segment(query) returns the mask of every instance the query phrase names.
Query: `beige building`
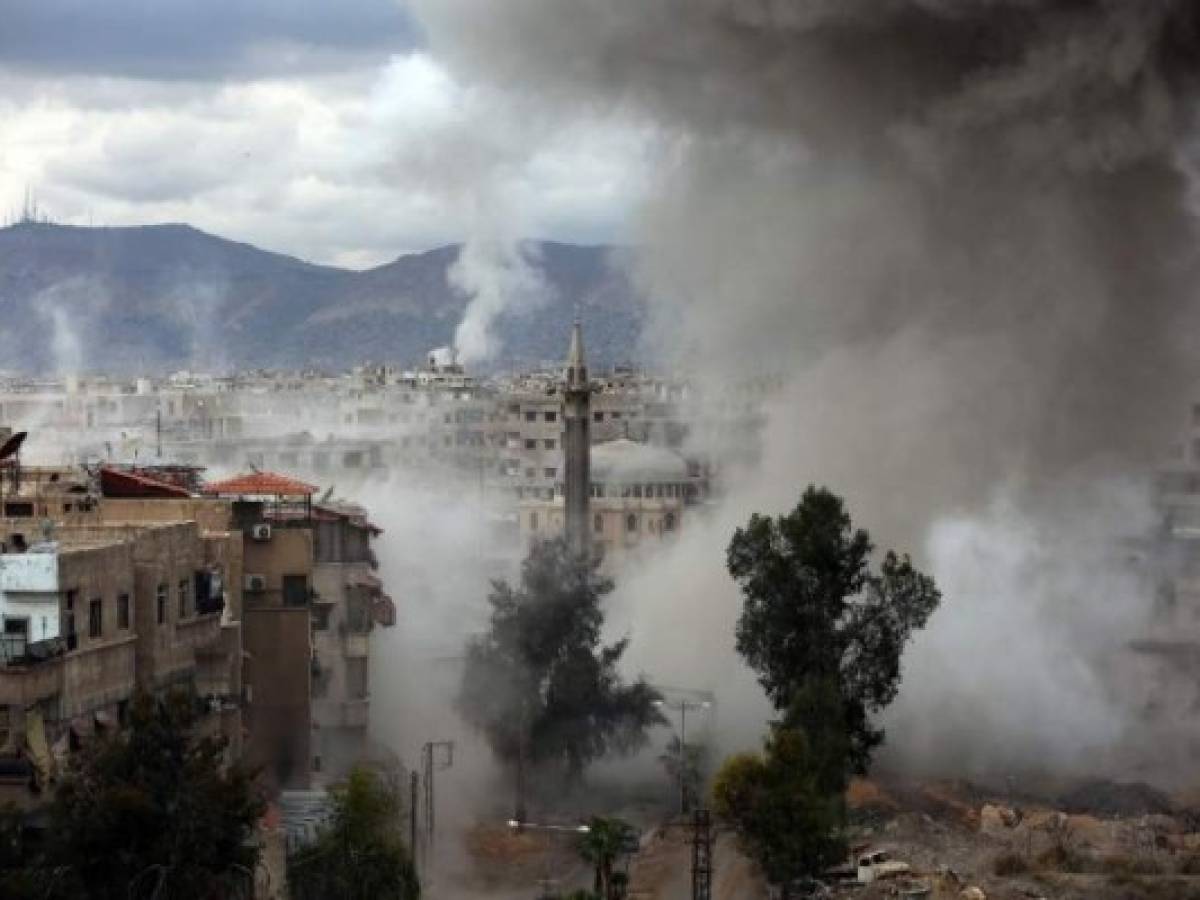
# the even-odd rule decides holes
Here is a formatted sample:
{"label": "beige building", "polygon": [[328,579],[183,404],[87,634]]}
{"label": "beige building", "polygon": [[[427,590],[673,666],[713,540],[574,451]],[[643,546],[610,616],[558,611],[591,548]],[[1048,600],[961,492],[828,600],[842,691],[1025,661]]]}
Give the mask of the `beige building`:
{"label": "beige building", "polygon": [[[593,552],[614,564],[628,556],[657,547],[677,534],[696,513],[705,496],[705,481],[682,456],[665,448],[620,439],[592,447],[589,512],[590,534]],[[519,515],[521,536],[524,543],[563,534],[565,526],[565,506],[561,487],[552,499],[523,499],[520,504]]]}
{"label": "beige building", "polygon": [[0,629],[0,797],[27,804],[64,769],[72,751],[97,728],[120,727],[135,688],[158,691],[184,685],[210,696],[212,712],[208,725],[229,737],[231,756],[240,752],[241,730],[238,699],[241,646],[234,610],[227,610],[226,575],[230,557],[227,538],[203,534],[194,520],[161,524],[109,522],[99,508],[91,523],[60,524],[46,529],[41,540],[29,542],[28,521],[0,519]]}

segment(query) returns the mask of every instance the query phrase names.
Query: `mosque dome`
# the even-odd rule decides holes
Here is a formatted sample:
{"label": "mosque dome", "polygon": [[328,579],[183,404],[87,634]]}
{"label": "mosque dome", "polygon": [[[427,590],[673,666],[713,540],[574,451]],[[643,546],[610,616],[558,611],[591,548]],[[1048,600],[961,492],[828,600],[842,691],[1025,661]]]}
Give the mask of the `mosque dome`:
{"label": "mosque dome", "polygon": [[642,483],[679,483],[688,481],[688,466],[684,458],[671,450],[623,438],[595,445],[591,452],[591,481],[599,483],[633,484]]}

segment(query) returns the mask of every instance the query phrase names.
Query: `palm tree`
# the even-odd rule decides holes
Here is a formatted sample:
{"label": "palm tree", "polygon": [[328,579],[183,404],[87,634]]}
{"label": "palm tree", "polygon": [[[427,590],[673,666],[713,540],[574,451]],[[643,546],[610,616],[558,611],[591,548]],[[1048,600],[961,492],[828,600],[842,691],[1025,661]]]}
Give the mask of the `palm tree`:
{"label": "palm tree", "polygon": [[619,900],[617,882],[614,876],[614,866],[619,856],[632,852],[636,848],[637,832],[628,822],[614,818],[593,817],[588,824],[589,831],[580,837],[578,847],[581,856],[594,866],[594,893],[602,900]]}

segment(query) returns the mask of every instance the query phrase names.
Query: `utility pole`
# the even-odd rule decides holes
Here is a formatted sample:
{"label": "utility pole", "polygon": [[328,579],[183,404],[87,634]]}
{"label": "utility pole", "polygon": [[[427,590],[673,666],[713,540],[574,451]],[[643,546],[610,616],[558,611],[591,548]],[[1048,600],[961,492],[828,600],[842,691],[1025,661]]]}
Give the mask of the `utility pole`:
{"label": "utility pole", "polygon": [[416,865],[418,856],[418,806],[419,774],[414,769],[410,774],[410,849],[414,865]]}
{"label": "utility pole", "polygon": [[[423,849],[427,853],[433,850],[435,835],[435,770],[440,769],[448,769],[453,765],[454,741],[432,741],[424,744],[422,748],[422,761],[424,788],[424,815],[425,823],[424,832],[425,838]],[[435,766],[435,754],[437,750],[445,750],[444,761]]]}
{"label": "utility pole", "polygon": [[712,874],[712,839],[711,820],[709,810],[705,808],[698,808],[693,812],[692,821],[693,827],[692,852],[692,900],[711,900]]}
{"label": "utility pole", "polygon": [[674,702],[663,700],[656,701],[655,705],[662,708],[680,711],[680,729],[678,767],[679,795],[679,814],[684,816],[687,812],[687,772],[686,715],[688,710],[707,710],[711,708],[712,702],[708,700],[698,701],[690,701],[685,698]]}

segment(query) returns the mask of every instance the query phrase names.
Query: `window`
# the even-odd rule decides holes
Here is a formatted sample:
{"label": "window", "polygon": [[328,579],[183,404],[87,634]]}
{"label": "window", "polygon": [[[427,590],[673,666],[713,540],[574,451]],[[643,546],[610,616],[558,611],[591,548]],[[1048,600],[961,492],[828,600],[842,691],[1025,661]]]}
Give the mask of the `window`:
{"label": "window", "polygon": [[346,660],[346,680],[348,692],[351,698],[358,699],[366,698],[368,694],[368,671],[367,666],[368,660],[364,658],[351,658]]}
{"label": "window", "polygon": [[62,632],[67,641],[68,649],[74,649],[77,641],[75,617],[75,610],[78,594],[78,590],[68,590],[66,594]]}
{"label": "window", "polygon": [[156,595],[156,620],[159,625],[165,624],[166,620],[166,611],[168,588],[166,583],[160,583],[157,588]]}
{"label": "window", "polygon": [[635,485],[633,485],[632,490],[633,497],[638,498],[642,498],[642,487],[639,483]]}
{"label": "window", "polygon": [[603,421],[603,412],[599,411],[593,412],[593,420],[598,423]]}
{"label": "window", "polygon": [[529,518],[529,524],[530,530],[534,531],[538,530],[538,514],[535,512],[531,512]]}
{"label": "window", "polygon": [[551,438],[543,440],[543,445],[545,449],[551,450],[555,449],[556,443],[555,439]]}
{"label": "window", "polygon": [[626,518],[626,531],[632,533],[638,531],[638,524],[636,514],[628,514]]}
{"label": "window", "polygon": [[526,439],[524,442],[525,449],[531,450],[536,448],[538,442],[534,439]]}
{"label": "window", "polygon": [[603,519],[601,514],[595,514],[593,520],[593,525],[594,531],[599,532],[603,531]]}
{"label": "window", "polygon": [[177,593],[178,599],[178,612],[180,620],[186,618],[190,615],[190,590],[189,579],[181,579],[178,583]]}
{"label": "window", "polygon": [[96,598],[89,601],[88,630],[89,638],[100,638],[103,634],[103,612],[102,599]]}
{"label": "window", "polygon": [[515,403],[509,403],[507,409],[509,414],[514,415],[518,415],[520,411],[519,404]]}
{"label": "window", "polygon": [[118,628],[124,630],[130,628],[130,594],[124,593],[119,595],[118,600]]}
{"label": "window", "polygon": [[4,513],[6,517],[15,518],[21,518],[32,517],[34,513],[33,503],[29,502],[6,502],[4,505]]}
{"label": "window", "polygon": [[553,411],[548,411],[544,413],[544,420],[547,422],[555,422],[557,419],[557,413]]}
{"label": "window", "polygon": [[669,512],[664,516],[663,523],[663,530],[666,532],[674,531],[676,524],[675,514],[673,512]]}
{"label": "window", "polygon": [[536,422],[536,411],[527,411],[525,414],[525,421],[530,422]]}
{"label": "window", "polygon": [[555,478],[558,470],[554,467],[545,467],[544,470],[544,477],[549,478]]}
{"label": "window", "polygon": [[29,619],[25,617],[5,617],[3,631],[2,646],[5,656],[11,659],[22,657],[26,654],[26,648],[29,636]]}
{"label": "window", "polygon": [[282,582],[283,604],[287,606],[305,606],[308,602],[308,591],[307,578],[304,574],[296,575],[282,575]]}

